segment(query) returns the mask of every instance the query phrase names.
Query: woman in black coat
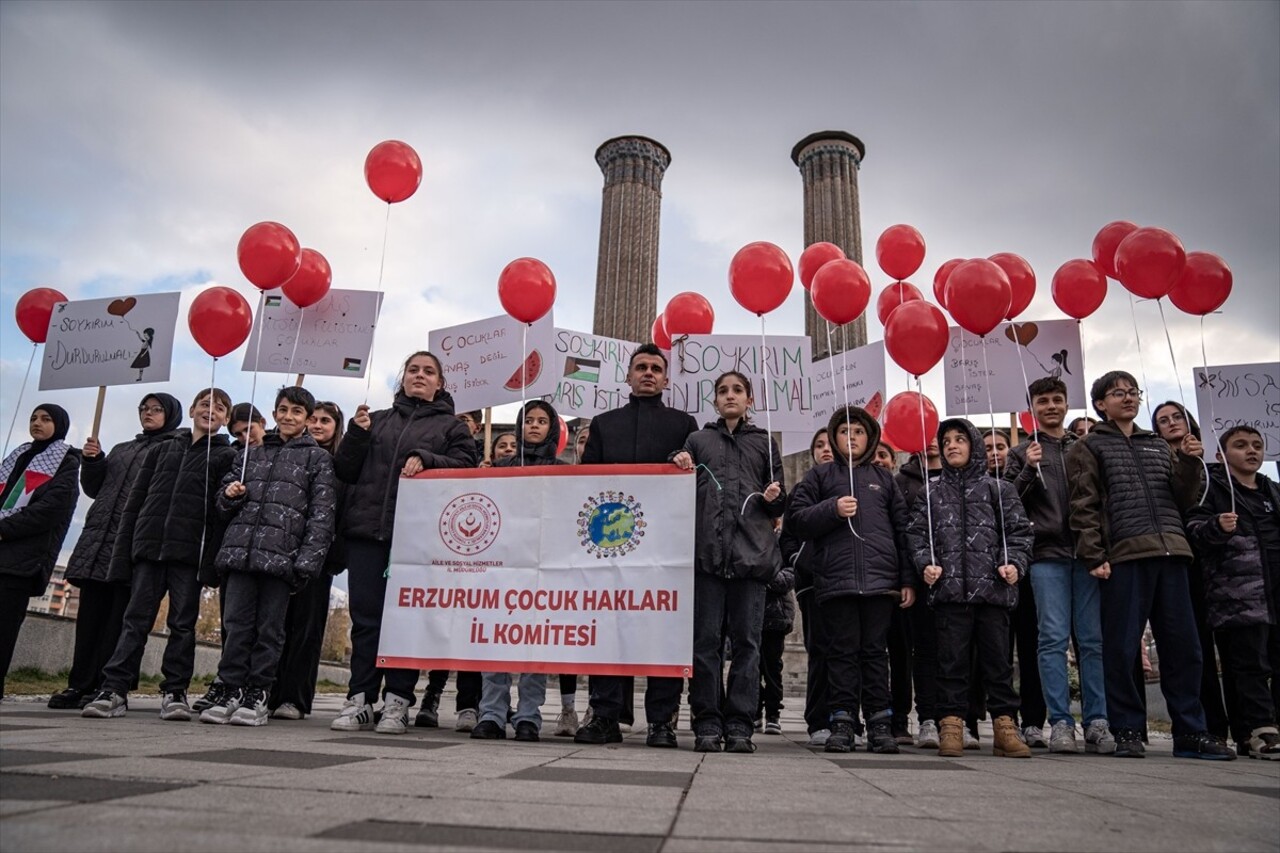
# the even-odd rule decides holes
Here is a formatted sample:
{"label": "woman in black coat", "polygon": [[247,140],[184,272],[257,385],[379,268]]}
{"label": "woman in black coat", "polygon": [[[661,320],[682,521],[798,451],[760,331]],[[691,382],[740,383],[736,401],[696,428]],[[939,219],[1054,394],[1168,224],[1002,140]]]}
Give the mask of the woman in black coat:
{"label": "woman in black coat", "polygon": [[80,453],[65,442],[71,422],[65,410],[53,403],[36,406],[30,418],[29,429],[32,440],[18,447],[0,463],[0,697],[30,598],[44,594],[78,500],[77,476],[80,464]]}

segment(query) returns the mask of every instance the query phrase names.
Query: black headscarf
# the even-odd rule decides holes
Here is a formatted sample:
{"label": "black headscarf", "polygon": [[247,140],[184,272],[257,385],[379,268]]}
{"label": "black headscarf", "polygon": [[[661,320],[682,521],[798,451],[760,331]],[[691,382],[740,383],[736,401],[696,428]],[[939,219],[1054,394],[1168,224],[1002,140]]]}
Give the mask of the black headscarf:
{"label": "black headscarf", "polygon": [[180,401],[172,395],[162,392],[156,392],[145,395],[140,404],[145,406],[148,400],[155,400],[164,410],[164,423],[160,428],[153,430],[144,430],[141,436],[152,437],[173,431],[181,425],[183,418],[183,409]]}
{"label": "black headscarf", "polygon": [[70,418],[65,409],[55,404],[39,404],[33,410],[33,414],[37,411],[44,411],[54,421],[54,432],[51,438],[42,440],[32,440],[27,448],[19,453],[14,463],[13,469],[9,473],[3,490],[0,494],[0,504],[8,497],[33,458],[57,441],[65,441],[70,427]]}
{"label": "black headscarf", "polygon": [[[550,404],[540,400],[533,400],[525,404],[520,411],[517,421],[517,455],[508,459],[498,461],[493,464],[501,467],[522,465],[521,456],[525,465],[541,465],[556,464],[557,450],[561,431],[558,413]],[[527,444],[524,440],[524,421],[527,414],[533,409],[540,409],[548,415],[550,424],[547,436],[544,440],[536,444]]]}

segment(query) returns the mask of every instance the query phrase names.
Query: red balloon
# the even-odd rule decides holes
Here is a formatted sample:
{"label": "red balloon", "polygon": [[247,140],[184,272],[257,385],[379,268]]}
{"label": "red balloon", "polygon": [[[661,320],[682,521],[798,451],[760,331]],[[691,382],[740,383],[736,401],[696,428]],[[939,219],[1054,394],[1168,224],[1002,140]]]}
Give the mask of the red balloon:
{"label": "red balloon", "polygon": [[672,341],[665,328],[665,318],[663,313],[659,313],[653,323],[651,330],[651,339],[653,343],[663,350],[670,350],[672,347]]}
{"label": "red balloon", "polygon": [[305,247],[302,251],[302,259],[298,270],[282,287],[284,295],[295,305],[300,308],[305,308],[315,304],[326,296],[331,286],[332,276],[330,265],[320,252]]}
{"label": "red balloon", "polygon": [[270,290],[281,286],[297,272],[301,261],[301,247],[298,240],[291,230],[279,223],[267,221],[255,224],[246,230],[239,241],[237,253],[240,268],[249,282],[262,290]]}
{"label": "red balloon", "polygon": [[947,305],[946,300],[946,284],[951,274],[965,259],[955,258],[945,262],[935,273],[933,284],[933,291],[938,304],[945,309]]}
{"label": "red balloon", "polygon": [[556,280],[551,270],[541,260],[525,257],[510,262],[501,272],[498,281],[498,295],[504,310],[516,320],[529,324],[536,322],[551,310],[556,294]]}
{"label": "red balloon", "polygon": [[831,260],[846,259],[845,251],[835,244],[827,242],[817,242],[807,247],[802,254],[799,261],[799,275],[802,285],[806,290],[810,289],[814,277],[819,269]]}
{"label": "red balloon", "polygon": [[19,298],[15,308],[15,318],[18,326],[25,336],[35,344],[46,343],[54,304],[68,301],[66,296],[59,291],[51,288],[39,287],[28,291]]}
{"label": "red balloon", "polygon": [[188,326],[198,345],[214,358],[219,358],[235,350],[248,338],[252,325],[252,315],[249,303],[240,293],[226,286],[215,286],[207,289],[196,296],[188,311]]}
{"label": "red balloon", "polygon": [[949,330],[946,318],[940,309],[920,299],[905,303],[891,313],[885,329],[884,342],[886,350],[894,361],[905,370],[914,375],[919,376],[932,369],[945,354],[949,341]]}
{"label": "red balloon", "polygon": [[1170,299],[1178,308],[1187,313],[1202,316],[1217,310],[1226,300],[1230,294],[1233,282],[1232,272],[1221,257],[1208,252],[1191,252],[1186,255],[1186,262],[1183,272],[1169,294]]}
{"label": "red balloon", "polygon": [[1115,253],[1115,266],[1121,283],[1135,295],[1146,298],[1159,298],[1167,295],[1176,283],[1185,266],[1186,254],[1179,238],[1162,228],[1144,227],[1133,232],[1121,242]]}
{"label": "red balloon", "polygon": [[1078,320],[1084,319],[1097,310],[1105,299],[1107,290],[1107,278],[1093,261],[1086,259],[1072,259],[1063,264],[1053,276],[1051,291],[1054,302],[1067,315]]}
{"label": "red balloon", "polygon": [[882,325],[886,325],[894,310],[904,303],[923,299],[921,292],[912,283],[899,281],[891,284],[885,288],[877,298],[877,315]]}
{"label": "red balloon", "polygon": [[814,277],[810,287],[811,298],[815,309],[825,319],[839,327],[854,320],[864,312],[870,299],[871,289],[867,274],[859,264],[849,259],[838,259],[825,264]]}
{"label": "red balloon", "polygon": [[1001,267],[988,259],[971,259],[957,266],[947,281],[947,303],[952,316],[960,326],[975,335],[984,336],[989,333],[1005,319],[1011,300],[1011,289],[1008,278]]}
{"label": "red balloon", "polygon": [[736,253],[729,266],[729,284],[732,295],[745,309],[761,316],[775,309],[783,303],[791,290],[794,280],[794,273],[790,260],[782,249],[772,243],[761,241],[748,244]]}
{"label": "red balloon", "polygon": [[1012,320],[1027,308],[1034,297],[1036,282],[1034,271],[1028,262],[1017,254],[1005,252],[991,255],[988,259],[1000,266],[1009,280],[1011,289],[1011,303],[1004,319]]}
{"label": "red balloon", "polygon": [[700,294],[693,292],[682,292],[673,297],[668,303],[662,315],[664,319],[664,328],[669,340],[686,335],[703,335],[712,333],[714,321],[714,312],[708,300]]}
{"label": "red balloon", "polygon": [[557,440],[556,453],[557,456],[564,452],[567,444],[569,430],[564,418],[558,418],[559,422],[559,435]]}
{"label": "red balloon", "polygon": [[883,232],[877,242],[876,249],[877,262],[885,273],[895,280],[903,280],[915,273],[921,267],[925,254],[925,242],[920,232],[910,225],[900,224],[891,226]]}
{"label": "red balloon", "polygon": [[400,202],[412,196],[419,188],[422,178],[422,163],[416,151],[405,142],[389,140],[378,144],[367,155],[364,170],[366,181],[375,196],[388,203]]}
{"label": "red balloon", "polygon": [[882,438],[899,451],[914,453],[924,452],[938,431],[939,417],[936,408],[929,398],[916,392],[908,391],[897,394],[890,399],[884,410]]}
{"label": "red balloon", "polygon": [[1092,256],[1094,261],[1103,272],[1110,278],[1119,279],[1115,264],[1115,254],[1119,245],[1129,234],[1138,229],[1137,224],[1127,221],[1120,220],[1109,223],[1099,230],[1093,241],[1092,248]]}
{"label": "red balloon", "polygon": [[1037,432],[1037,424],[1032,412],[1025,410],[1018,414],[1019,423],[1024,433],[1031,434]]}

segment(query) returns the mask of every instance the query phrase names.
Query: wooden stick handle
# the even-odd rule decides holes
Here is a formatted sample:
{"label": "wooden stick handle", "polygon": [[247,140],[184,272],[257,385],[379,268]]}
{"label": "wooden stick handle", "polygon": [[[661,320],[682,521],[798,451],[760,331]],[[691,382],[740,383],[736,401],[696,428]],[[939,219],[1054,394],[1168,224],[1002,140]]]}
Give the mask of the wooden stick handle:
{"label": "wooden stick handle", "polygon": [[99,386],[97,396],[90,437],[98,438],[105,400],[106,390],[106,386]]}
{"label": "wooden stick handle", "polygon": [[483,461],[491,461],[492,436],[492,407],[486,407],[484,411],[484,450]]}
{"label": "wooden stick handle", "polygon": [[306,375],[305,373],[298,373],[295,382],[295,386],[302,387],[305,379]]}

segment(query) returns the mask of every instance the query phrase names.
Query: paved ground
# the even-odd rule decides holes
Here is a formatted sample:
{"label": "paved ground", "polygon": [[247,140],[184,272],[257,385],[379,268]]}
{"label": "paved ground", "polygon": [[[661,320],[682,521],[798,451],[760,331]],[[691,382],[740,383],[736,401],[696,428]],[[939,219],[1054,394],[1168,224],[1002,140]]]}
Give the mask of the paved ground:
{"label": "paved ground", "polygon": [[101,722],[23,702],[0,704],[0,847],[7,853],[22,851],[304,851],[545,850],[659,851],[1014,850],[1280,850],[1280,763],[1245,759],[1224,763],[1172,759],[1169,740],[1155,743],[1147,760],[1038,754],[1031,760],[993,759],[986,736],[982,753],[952,760],[907,749],[899,756],[852,755],[836,758],[807,749],[798,715],[785,716],[783,738],[759,735],[756,755],[695,755],[687,729],[679,751],[647,749],[639,732],[616,748],[582,747],[552,736],[537,744],[474,741],[449,729],[412,731],[407,736],[339,735],[326,727],[341,701],[328,696],[318,717],[253,729],[161,722],[156,699],[135,699],[126,718]]}

